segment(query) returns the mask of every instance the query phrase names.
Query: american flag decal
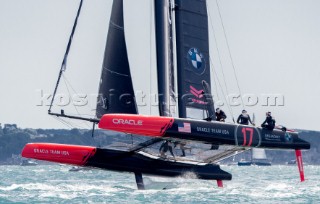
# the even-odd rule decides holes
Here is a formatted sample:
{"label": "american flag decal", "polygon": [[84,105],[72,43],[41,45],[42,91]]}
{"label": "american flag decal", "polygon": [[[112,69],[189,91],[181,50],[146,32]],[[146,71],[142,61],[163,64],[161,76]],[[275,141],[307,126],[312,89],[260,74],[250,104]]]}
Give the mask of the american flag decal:
{"label": "american flag decal", "polygon": [[178,124],[178,131],[181,132],[187,133],[191,133],[191,127],[190,123],[182,123]]}

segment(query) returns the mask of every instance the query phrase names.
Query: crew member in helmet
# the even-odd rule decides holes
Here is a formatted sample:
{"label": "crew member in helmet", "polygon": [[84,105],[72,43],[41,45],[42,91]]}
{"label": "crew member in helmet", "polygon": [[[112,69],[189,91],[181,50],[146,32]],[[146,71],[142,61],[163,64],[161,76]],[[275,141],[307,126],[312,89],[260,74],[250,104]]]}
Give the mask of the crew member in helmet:
{"label": "crew member in helmet", "polygon": [[250,121],[250,124],[255,125],[251,120],[250,116],[248,115],[246,110],[242,110],[242,114],[240,114],[237,120],[237,123],[240,124],[245,125],[249,125],[249,123]]}
{"label": "crew member in helmet", "polygon": [[275,126],[275,122],[276,122],[274,118],[271,116],[271,112],[266,112],[266,117],[265,121],[261,124],[261,127],[265,128],[269,130],[273,130]]}
{"label": "crew member in helmet", "polygon": [[217,108],[215,113],[216,117],[216,121],[225,122],[225,120],[227,117],[224,111],[219,108]]}

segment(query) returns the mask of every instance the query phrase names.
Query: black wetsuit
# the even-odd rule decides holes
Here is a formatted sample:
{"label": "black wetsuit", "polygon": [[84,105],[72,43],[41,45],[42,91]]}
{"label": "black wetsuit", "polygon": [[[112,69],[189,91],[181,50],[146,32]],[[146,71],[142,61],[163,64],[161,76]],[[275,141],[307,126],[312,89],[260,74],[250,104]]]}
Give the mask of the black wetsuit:
{"label": "black wetsuit", "polygon": [[224,121],[227,117],[224,111],[220,110],[220,113],[217,112],[215,113],[216,117],[216,121]]}
{"label": "black wetsuit", "polygon": [[164,141],[160,147],[159,151],[161,154],[161,152],[165,153],[169,150],[172,156],[174,157],[173,150],[171,145],[169,145],[169,141],[166,140],[165,143]]}
{"label": "black wetsuit", "polygon": [[271,130],[273,130],[275,126],[275,120],[271,117],[273,116],[267,116],[265,120],[262,124],[261,127]]}
{"label": "black wetsuit", "polygon": [[243,115],[245,114],[240,114],[237,120],[237,123],[244,125],[249,125],[249,121],[252,125],[252,122],[249,115],[247,114]]}

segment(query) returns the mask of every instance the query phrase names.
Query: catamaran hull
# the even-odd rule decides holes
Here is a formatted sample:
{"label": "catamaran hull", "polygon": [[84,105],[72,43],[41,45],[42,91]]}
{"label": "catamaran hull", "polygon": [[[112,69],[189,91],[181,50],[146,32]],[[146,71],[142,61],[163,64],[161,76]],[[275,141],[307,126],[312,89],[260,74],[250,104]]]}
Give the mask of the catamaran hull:
{"label": "catamaran hull", "polygon": [[34,159],[73,165],[92,167],[113,171],[141,173],[143,174],[161,176],[172,177],[183,176],[187,173],[194,173],[198,179],[213,180],[231,180],[232,175],[220,169],[219,165],[211,164],[203,164],[187,162],[182,162],[167,160],[157,157],[152,158],[141,153],[107,149],[95,148],[97,147],[71,145],[44,143],[29,143],[24,148],[21,155],[26,158],[30,158]]}
{"label": "catamaran hull", "polygon": [[168,117],[135,115],[131,114],[105,114],[101,119],[99,123],[99,128],[134,134],[156,137],[160,137],[185,140],[191,140],[206,143],[222,145],[231,145],[247,147],[286,149],[310,149],[310,144],[307,142],[299,138],[297,132],[293,132],[277,130],[267,130],[267,129],[250,126],[218,122],[209,122],[201,120],[185,119]]}

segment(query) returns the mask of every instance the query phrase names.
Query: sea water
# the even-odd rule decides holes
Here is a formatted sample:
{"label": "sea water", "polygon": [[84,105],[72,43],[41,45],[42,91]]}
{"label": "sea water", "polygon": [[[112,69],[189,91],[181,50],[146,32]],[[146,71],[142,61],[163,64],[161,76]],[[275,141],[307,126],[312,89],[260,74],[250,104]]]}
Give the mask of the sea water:
{"label": "sea water", "polygon": [[320,166],[305,166],[306,181],[301,183],[299,179],[298,171],[296,166],[280,166],[276,165],[269,167],[263,167],[253,166],[249,167],[229,166],[221,166],[221,168],[231,173],[234,178],[230,181],[224,181],[224,188],[218,188],[215,181],[208,181],[191,179],[196,176],[191,174],[183,177],[173,178],[156,177],[144,176],[144,180],[147,190],[137,190],[133,174],[107,171],[95,169],[74,172],[70,171],[71,166],[51,165],[39,165],[37,166],[0,166],[0,203],[131,203],[237,203],[320,203]]}

